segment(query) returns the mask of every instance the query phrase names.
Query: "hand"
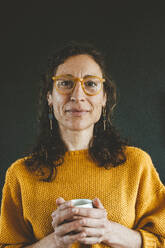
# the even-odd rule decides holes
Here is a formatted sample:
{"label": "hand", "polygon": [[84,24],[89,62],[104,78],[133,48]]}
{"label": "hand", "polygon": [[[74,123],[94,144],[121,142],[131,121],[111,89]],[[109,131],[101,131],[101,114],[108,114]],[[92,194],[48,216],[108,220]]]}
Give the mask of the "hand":
{"label": "hand", "polygon": [[52,225],[55,231],[54,232],[54,239],[56,243],[56,247],[59,248],[69,248],[70,246],[81,238],[85,237],[87,235],[83,232],[81,232],[77,233],[78,228],[80,228],[83,224],[80,217],[75,219],[74,218],[78,211],[78,208],[73,207],[71,201],[66,202],[63,198],[58,198],[56,201],[57,206],[58,206],[57,210],[52,213],[52,219],[53,217]]}
{"label": "hand", "polygon": [[[140,248],[142,244],[142,239],[140,233],[124,226],[118,223],[108,220],[106,211],[101,202],[97,197],[93,201],[94,208],[80,208],[72,206],[71,201],[65,202],[63,198],[58,198],[57,201],[58,209],[52,214],[53,220],[52,224],[55,230],[55,235],[57,242],[60,245],[57,247],[70,247],[70,243],[71,244],[77,241],[84,244],[90,244],[103,243],[110,247],[117,248]],[[73,231],[78,232],[77,234],[71,235],[67,233]],[[64,220],[71,221],[73,222],[63,224]]]}
{"label": "hand", "polygon": [[88,245],[90,245],[98,243],[103,243],[108,246],[110,247],[117,248],[141,248],[142,244],[142,240],[141,236],[139,232],[128,228],[118,223],[111,221],[108,220],[106,211],[100,200],[96,197],[93,201],[94,208],[93,209],[89,208],[78,208],[78,210],[75,217],[74,215],[72,219],[77,219],[81,218],[82,224],[83,225],[76,230],[83,233],[86,235],[82,238],[78,238],[78,242]]}
{"label": "hand", "polygon": [[111,224],[109,220],[107,218],[107,214],[106,210],[103,206],[101,202],[98,198],[96,198],[93,200],[93,204],[94,208],[93,209],[87,208],[79,208],[77,213],[76,216],[73,217],[73,219],[80,218],[81,216],[81,221],[83,222],[83,226],[80,227],[76,230],[86,234],[85,237],[81,238],[78,239],[79,242],[84,244],[88,244],[90,245],[98,243],[105,243],[106,241],[107,235],[109,238],[109,233]]}
{"label": "hand", "polygon": [[71,201],[65,202],[63,198],[57,198],[56,202],[58,206],[57,210],[52,213],[52,217],[53,219],[52,224],[54,228],[57,242],[60,244],[59,247],[64,247],[65,244],[67,248],[71,244],[77,241],[86,244],[94,244],[99,243],[103,241],[106,228],[108,224],[107,215],[106,211],[98,198],[93,200],[93,204],[95,208],[89,209],[91,208],[81,208],[72,206]]}

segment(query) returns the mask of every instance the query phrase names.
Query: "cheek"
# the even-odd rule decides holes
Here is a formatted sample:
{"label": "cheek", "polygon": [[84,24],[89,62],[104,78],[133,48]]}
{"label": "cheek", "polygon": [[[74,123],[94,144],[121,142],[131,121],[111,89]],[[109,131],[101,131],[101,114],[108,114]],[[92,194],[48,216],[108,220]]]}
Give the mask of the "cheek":
{"label": "cheek", "polygon": [[99,95],[97,95],[91,99],[91,102],[94,107],[97,108],[98,112],[99,111],[102,109],[103,105],[103,97]]}
{"label": "cheek", "polygon": [[53,103],[54,105],[58,104],[58,103],[63,101],[63,96],[59,94],[56,94],[58,93],[54,90],[53,89],[52,95]]}
{"label": "cheek", "polygon": [[57,92],[55,91],[53,91],[52,96],[54,113],[56,118],[58,119],[58,116],[62,114],[63,108],[63,107],[67,101],[67,97],[64,95],[57,94]]}
{"label": "cheek", "polygon": [[102,112],[103,99],[99,97],[99,98],[93,100],[95,101],[92,101],[93,109],[94,107],[94,113],[93,111],[96,121],[98,121],[100,119]]}
{"label": "cheek", "polygon": [[98,119],[99,117],[99,120],[102,112],[102,105],[101,104],[97,106],[96,107],[96,112],[95,110],[97,117]]}

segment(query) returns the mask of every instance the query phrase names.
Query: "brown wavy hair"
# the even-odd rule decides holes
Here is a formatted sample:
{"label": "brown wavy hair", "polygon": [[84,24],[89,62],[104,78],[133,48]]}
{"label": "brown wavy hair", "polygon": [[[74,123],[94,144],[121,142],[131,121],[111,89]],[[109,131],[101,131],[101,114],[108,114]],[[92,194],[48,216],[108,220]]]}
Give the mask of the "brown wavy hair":
{"label": "brown wavy hair", "polygon": [[[91,44],[83,43],[79,43],[72,41],[54,52],[54,53],[48,60],[48,65],[45,73],[42,74],[39,101],[39,133],[34,147],[31,153],[26,158],[24,162],[29,169],[35,172],[42,178],[41,180],[49,182],[55,178],[57,171],[57,167],[63,164],[65,152],[68,150],[61,137],[58,122],[53,115],[53,130],[50,132],[50,125],[48,116],[49,110],[47,99],[47,92],[52,92],[53,86],[52,76],[56,74],[58,66],[63,63],[69,57],[82,54],[86,54],[92,57],[102,70],[103,78],[105,78],[104,91],[107,95],[106,110],[106,118],[104,118],[102,113],[99,121],[95,124],[94,128],[93,137],[89,144],[89,155],[97,165],[106,169],[120,165],[126,161],[124,149],[127,144],[126,140],[122,139],[112,124],[112,116],[113,110],[116,104],[116,88],[110,76],[106,71],[105,62],[104,64],[105,58],[102,53]],[[106,120],[106,129],[104,132],[103,120]],[[43,168],[46,168],[48,173],[45,173]]]}

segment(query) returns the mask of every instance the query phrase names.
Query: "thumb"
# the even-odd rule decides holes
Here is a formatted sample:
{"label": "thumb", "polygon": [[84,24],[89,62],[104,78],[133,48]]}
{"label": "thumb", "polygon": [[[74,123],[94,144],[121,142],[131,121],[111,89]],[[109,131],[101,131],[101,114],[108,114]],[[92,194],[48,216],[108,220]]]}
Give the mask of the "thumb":
{"label": "thumb", "polygon": [[95,198],[94,197],[93,202],[94,207],[101,209],[104,209],[104,207],[100,200],[98,199],[100,198]]}
{"label": "thumb", "polygon": [[[57,207],[58,207],[66,201],[61,197],[60,197],[56,199],[56,203]],[[53,211],[51,215],[52,217],[53,218],[56,214],[55,215],[56,211],[57,210]]]}
{"label": "thumb", "polygon": [[56,199],[56,203],[58,207],[59,206],[65,202],[65,200],[61,197],[60,197]]}

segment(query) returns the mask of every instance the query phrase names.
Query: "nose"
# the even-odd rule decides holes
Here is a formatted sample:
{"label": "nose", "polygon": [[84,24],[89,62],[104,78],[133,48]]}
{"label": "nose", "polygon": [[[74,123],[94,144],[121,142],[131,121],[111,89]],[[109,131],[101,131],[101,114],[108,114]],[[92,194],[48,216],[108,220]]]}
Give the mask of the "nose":
{"label": "nose", "polygon": [[85,94],[82,88],[81,83],[80,81],[77,81],[74,89],[71,95],[71,97],[72,97],[77,101],[84,101],[85,99]]}

